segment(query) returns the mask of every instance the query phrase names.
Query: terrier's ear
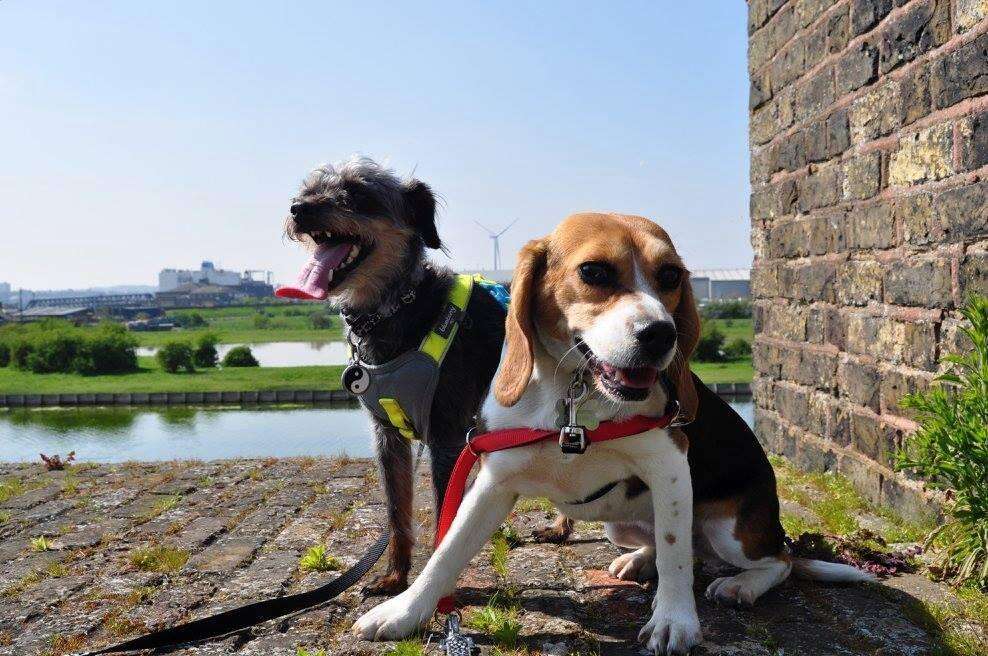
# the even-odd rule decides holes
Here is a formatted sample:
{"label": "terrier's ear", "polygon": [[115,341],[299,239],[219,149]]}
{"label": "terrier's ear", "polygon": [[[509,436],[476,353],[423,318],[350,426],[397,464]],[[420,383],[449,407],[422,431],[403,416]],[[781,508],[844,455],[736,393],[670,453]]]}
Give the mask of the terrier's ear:
{"label": "terrier's ear", "polygon": [[515,405],[524,393],[532,376],[534,364],[534,343],[536,338],[534,320],[536,292],[544,272],[547,252],[545,241],[539,239],[528,242],[520,251],[510,288],[511,298],[506,323],[505,338],[507,349],[493,384],[495,397],[500,404],[507,407]]}
{"label": "terrier's ear", "polygon": [[436,201],[432,189],[425,183],[414,179],[404,184],[404,195],[411,210],[412,225],[419,234],[427,247],[437,249],[441,249],[443,245],[438,235],[435,223],[435,215]]}

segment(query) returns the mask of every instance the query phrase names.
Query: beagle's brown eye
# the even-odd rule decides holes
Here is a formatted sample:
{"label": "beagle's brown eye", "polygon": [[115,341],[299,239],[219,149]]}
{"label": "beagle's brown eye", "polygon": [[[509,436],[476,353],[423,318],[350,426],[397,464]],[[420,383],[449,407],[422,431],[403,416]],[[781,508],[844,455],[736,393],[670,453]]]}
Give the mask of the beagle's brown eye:
{"label": "beagle's brown eye", "polygon": [[586,284],[594,286],[606,286],[615,284],[617,276],[615,271],[612,266],[606,263],[598,262],[585,262],[579,266],[579,273],[581,278]]}
{"label": "beagle's brown eye", "polygon": [[658,272],[658,283],[661,290],[666,291],[672,290],[678,286],[682,279],[682,270],[678,267],[674,265],[663,265]]}

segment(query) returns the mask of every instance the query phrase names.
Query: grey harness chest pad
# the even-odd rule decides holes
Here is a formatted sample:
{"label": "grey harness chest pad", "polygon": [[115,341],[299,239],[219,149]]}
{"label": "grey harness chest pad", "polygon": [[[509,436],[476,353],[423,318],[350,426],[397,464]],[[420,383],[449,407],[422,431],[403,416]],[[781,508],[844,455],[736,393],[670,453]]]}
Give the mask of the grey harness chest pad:
{"label": "grey harness chest pad", "polygon": [[417,434],[421,437],[429,436],[431,409],[440,373],[440,367],[433,358],[418,349],[404,353],[391,361],[378,365],[360,364],[370,374],[367,389],[358,397],[365,408],[386,425],[392,425],[389,416],[380,403],[380,398],[391,398],[397,401],[400,406],[408,416]]}

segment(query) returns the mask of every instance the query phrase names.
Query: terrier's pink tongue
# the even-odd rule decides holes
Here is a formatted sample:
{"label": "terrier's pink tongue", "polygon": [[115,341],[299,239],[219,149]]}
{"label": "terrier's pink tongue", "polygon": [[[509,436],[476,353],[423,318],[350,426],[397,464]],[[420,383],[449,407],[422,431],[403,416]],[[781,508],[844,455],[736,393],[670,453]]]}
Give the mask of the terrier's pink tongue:
{"label": "terrier's pink tongue", "polygon": [[296,285],[280,287],[275,293],[276,297],[312,300],[323,300],[328,296],[329,276],[331,271],[339,266],[353,246],[347,243],[333,245],[318,245],[316,250],[301,271]]}

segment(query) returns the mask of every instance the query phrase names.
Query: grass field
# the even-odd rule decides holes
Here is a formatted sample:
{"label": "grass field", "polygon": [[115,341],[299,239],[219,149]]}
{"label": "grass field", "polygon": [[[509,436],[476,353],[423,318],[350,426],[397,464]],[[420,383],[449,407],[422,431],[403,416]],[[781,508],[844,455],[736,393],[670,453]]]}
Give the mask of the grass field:
{"label": "grass field", "polygon": [[692,370],[706,383],[740,383],[745,382],[750,383],[753,377],[753,368],[751,358],[723,363],[691,363]]}
{"label": "grass field", "polygon": [[[194,341],[206,332],[216,334],[222,344],[255,344],[273,342],[315,342],[341,340],[343,336],[339,318],[334,311],[325,304],[312,304],[211,308],[188,310],[172,310],[167,312],[167,316],[175,318],[185,315],[199,314],[209,326],[201,328],[178,329],[165,332],[134,332],[141,346],[155,347],[175,340],[189,340]],[[332,325],[328,328],[318,329],[312,327],[311,314],[329,315]],[[259,321],[267,325],[258,325]]]}
{"label": "grass field", "polygon": [[160,369],[154,358],[139,357],[140,370],[134,373],[114,375],[82,376],[75,374],[35,374],[10,368],[0,368],[0,393],[31,393],[35,394],[189,392],[224,391],[252,391],[298,389],[338,389],[342,366],[328,366],[263,368],[241,368],[198,370],[194,373],[169,374]]}
{"label": "grass field", "polygon": [[725,341],[729,342],[738,337],[742,338],[748,341],[749,343],[753,341],[753,319],[709,319],[702,322],[705,324],[714,324],[725,336]]}

